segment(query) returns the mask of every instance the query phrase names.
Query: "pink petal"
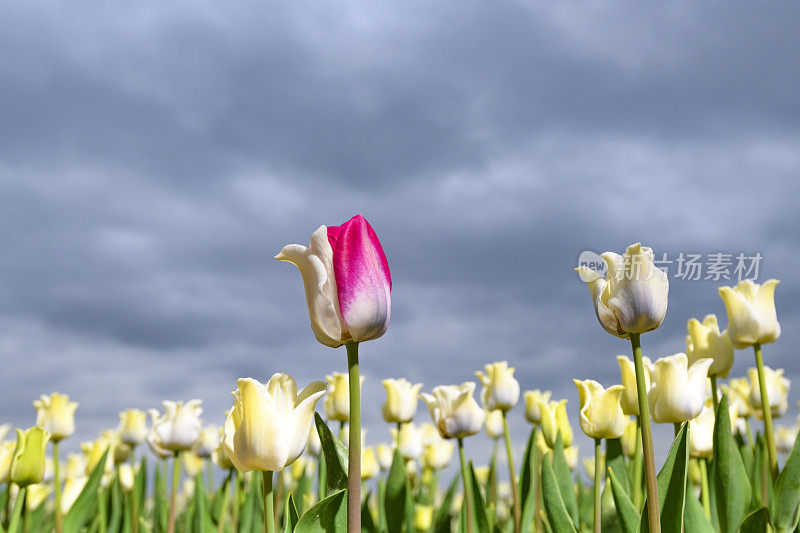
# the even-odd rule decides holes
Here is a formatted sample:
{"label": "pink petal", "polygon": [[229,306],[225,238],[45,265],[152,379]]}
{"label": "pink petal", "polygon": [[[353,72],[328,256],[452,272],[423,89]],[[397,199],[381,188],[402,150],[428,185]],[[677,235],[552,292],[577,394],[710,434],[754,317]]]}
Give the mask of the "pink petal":
{"label": "pink petal", "polygon": [[336,280],[340,311],[353,340],[362,341],[378,338],[385,332],[390,318],[391,298],[391,278],[387,260],[377,236],[365,218],[359,214],[337,227],[331,226],[327,227],[328,239],[333,249],[333,267]]}

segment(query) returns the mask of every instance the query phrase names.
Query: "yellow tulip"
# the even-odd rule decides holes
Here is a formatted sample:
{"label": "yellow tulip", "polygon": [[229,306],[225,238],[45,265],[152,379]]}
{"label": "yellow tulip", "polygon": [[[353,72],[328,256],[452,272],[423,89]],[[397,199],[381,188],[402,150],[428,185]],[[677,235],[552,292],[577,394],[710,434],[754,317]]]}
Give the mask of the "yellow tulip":
{"label": "yellow tulip", "polygon": [[129,409],[119,413],[120,422],[118,426],[117,431],[123,443],[127,444],[134,447],[142,443],[147,437],[149,431],[147,425],[145,412],[137,409]]}
{"label": "yellow tulip", "polygon": [[769,279],[762,286],[748,279],[740,282],[734,287],[720,287],[719,292],[725,305],[728,317],[728,329],[730,337],[735,347],[741,349],[757,344],[763,344],[773,342],[779,338],[781,330],[777,317],[774,299],[774,291],[779,282],[775,279]]}
{"label": "yellow tulip", "polygon": [[674,355],[657,360],[654,366],[654,370],[651,376],[652,386],[648,395],[649,409],[653,420],[658,423],[680,423],[692,419],[700,413],[705,403],[707,371],[714,360],[708,358],[700,360],[688,368],[688,359],[684,353],[679,353]]}
{"label": "yellow tulip", "polygon": [[85,475],[90,475],[98,465],[107,449],[108,453],[103,468],[103,477],[101,481],[103,486],[107,486],[113,476],[114,466],[114,462],[113,443],[109,442],[101,436],[94,441],[81,443],[81,448],[83,452],[85,460]]}
{"label": "yellow tulip", "polygon": [[384,443],[376,445],[376,454],[377,460],[381,470],[389,470],[393,461],[393,456],[394,452],[392,446]]}
{"label": "yellow tulip", "polygon": [[202,425],[200,417],[202,413],[201,400],[195,399],[184,404],[183,402],[163,401],[165,412],[162,416],[156,409],[149,409],[152,420],[152,428],[148,435],[147,440],[151,447],[161,456],[168,455],[191,449],[199,438]]}
{"label": "yellow tulip", "polygon": [[422,453],[423,449],[423,435],[422,430],[413,423],[407,423],[402,425],[399,432],[394,428],[391,429],[395,444],[401,455],[406,461],[418,459]]}
{"label": "yellow tulip", "polygon": [[705,406],[698,415],[689,421],[689,449],[690,457],[695,458],[711,458],[713,450],[713,437],[715,418],[712,406]]}
{"label": "yellow tulip", "polygon": [[2,441],[0,444],[0,484],[9,481],[10,467],[14,452],[16,447],[16,443],[12,441]]}
{"label": "yellow tulip", "polygon": [[635,456],[636,445],[639,438],[639,432],[636,421],[632,419],[629,419],[625,426],[623,434],[621,438],[621,444],[623,452],[626,456],[631,457]]}
{"label": "yellow tulip", "polygon": [[50,434],[50,438],[53,442],[57,442],[72,435],[75,430],[74,414],[78,406],[78,402],[70,402],[68,396],[60,394],[56,392],[50,395],[42,395],[39,400],[35,400],[33,404],[37,411],[37,420],[36,425],[41,427]]}
{"label": "yellow tulip", "polygon": [[25,496],[26,510],[29,512],[33,512],[41,506],[53,491],[52,487],[43,483],[36,484],[28,485]]}
{"label": "yellow tulip", "polygon": [[443,438],[461,438],[478,433],[483,425],[485,414],[473,397],[475,382],[466,382],[458,386],[454,385],[446,386],[438,386],[433,389],[432,394],[421,394],[428,407],[432,418]]}
{"label": "yellow tulip", "polygon": [[87,475],[80,475],[82,476],[67,477],[61,497],[61,508],[62,514],[66,514],[82,492],[88,479]]}
{"label": "yellow tulip", "polygon": [[[621,374],[621,383],[624,389],[621,399],[621,406],[624,414],[632,416],[639,416],[639,411],[638,396],[634,362],[630,359],[622,355],[618,355],[617,359],[620,366]],[[651,386],[651,375],[653,367],[651,361],[648,357],[642,357],[643,362],[645,382],[645,387],[648,392]]]}
{"label": "yellow tulip", "polygon": [[514,407],[518,401],[520,393],[520,387],[518,382],[513,376],[515,370],[513,367],[509,367],[506,361],[484,365],[485,372],[476,371],[476,375],[483,385],[482,394],[482,399],[485,406],[489,411],[499,410],[504,411],[508,411]]}
{"label": "yellow tulip", "polygon": [[569,423],[566,408],[567,400],[562,400],[557,402],[553,401],[546,403],[540,401],[541,423],[542,435],[549,448],[553,448],[560,432],[563,444],[565,448],[570,446],[573,441],[573,433]]}
{"label": "yellow tulip", "polygon": [[252,470],[271,471],[280,471],[298,458],[305,449],[313,421],[313,415],[316,402],[325,394],[325,383],[317,381],[310,384],[298,394],[295,380],[289,374],[277,373],[265,385],[252,378],[238,379],[238,390],[233,392],[235,401],[225,423],[223,444],[225,452],[238,470],[245,473]]}
{"label": "yellow tulip", "polygon": [[616,385],[604,390],[601,384],[593,380],[573,380],[577,387],[579,393],[580,407],[580,426],[584,433],[591,438],[596,439],[620,438],[624,432],[626,420],[620,405],[620,398],[625,388],[621,385]]}
{"label": "yellow tulip", "polygon": [[192,450],[184,452],[181,456],[185,473],[188,477],[192,478],[203,472],[205,465],[205,459]]}
{"label": "yellow tulip", "polygon": [[66,479],[83,476],[86,472],[86,458],[81,454],[73,453],[68,456],[63,471],[63,477]]}
{"label": "yellow tulip", "polygon": [[[764,374],[770,410],[773,418],[782,417],[788,409],[788,394],[791,381],[784,377],[784,369],[773,370],[771,367],[764,366]],[[748,368],[748,374],[751,386],[749,399],[751,411],[757,418],[761,419],[763,415],[761,408],[761,396],[757,372],[757,368]]]}
{"label": "yellow tulip", "polygon": [[380,471],[380,467],[373,447],[370,446],[362,448],[361,456],[361,480],[366,481],[378,475]]}
{"label": "yellow tulip", "polygon": [[410,422],[414,417],[417,410],[419,395],[422,385],[421,383],[413,384],[403,378],[398,379],[386,379],[382,382],[386,390],[387,399],[382,409],[382,413],[384,420],[388,423],[403,423]]}
{"label": "yellow tulip", "polygon": [[128,462],[123,464],[119,465],[118,473],[118,477],[120,485],[122,489],[126,494],[131,492],[133,490],[135,482],[135,473],[133,468]]}
{"label": "yellow tulip", "polygon": [[109,453],[113,459],[114,463],[118,465],[128,461],[132,451],[131,446],[123,443],[118,433],[114,430],[104,430],[100,436],[100,440],[106,442],[109,448]]}
{"label": "yellow tulip", "polygon": [[429,505],[417,505],[415,508],[414,527],[417,532],[427,532],[431,527],[433,516],[433,507]]}
{"label": "yellow tulip", "polygon": [[720,333],[717,317],[713,314],[708,314],[704,318],[702,323],[694,318],[690,319],[687,324],[688,334],[686,338],[687,348],[686,354],[690,365],[703,358],[712,358],[713,362],[707,374],[727,378],[734,361],[734,347],[727,329]]}
{"label": "yellow tulip", "polygon": [[[349,400],[349,388],[348,375],[343,373],[336,372],[326,376],[327,385],[327,395],[324,402],[324,407],[328,420],[334,420],[342,422],[348,422],[350,409]],[[365,377],[360,375],[360,384],[363,384]]]}
{"label": "yellow tulip", "polygon": [[423,452],[422,461],[423,466],[436,471],[441,470],[447,467],[452,459],[454,448],[453,443],[440,438],[439,439],[426,445]]}
{"label": "yellow tulip", "polygon": [[539,405],[540,400],[545,403],[549,401],[552,393],[549,391],[542,391],[535,389],[536,390],[525,391],[524,395],[525,407],[525,414],[526,418],[530,423],[537,424],[541,423],[541,415]]}
{"label": "yellow tulip", "polygon": [[486,432],[489,437],[494,440],[501,438],[504,434],[503,413],[499,408],[495,410],[486,412],[485,425]]}
{"label": "yellow tulip", "polygon": [[10,480],[21,487],[39,483],[43,480],[45,467],[46,447],[49,437],[48,432],[39,426],[35,426],[24,431],[17,429],[17,441],[10,465]]}

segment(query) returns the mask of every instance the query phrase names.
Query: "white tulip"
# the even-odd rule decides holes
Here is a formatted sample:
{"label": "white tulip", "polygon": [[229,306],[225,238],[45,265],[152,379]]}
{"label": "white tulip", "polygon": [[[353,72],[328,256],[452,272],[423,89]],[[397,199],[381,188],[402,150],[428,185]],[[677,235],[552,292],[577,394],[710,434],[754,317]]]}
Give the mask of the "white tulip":
{"label": "white tulip", "polygon": [[185,403],[181,402],[163,401],[165,412],[162,416],[156,409],[149,409],[152,420],[152,428],[147,438],[149,445],[161,456],[191,449],[199,438],[202,425],[200,417],[202,413],[201,400],[195,399]]}
{"label": "white tulip", "polygon": [[689,368],[687,356],[682,352],[674,355],[657,360],[654,365],[654,370],[651,376],[652,386],[648,395],[650,413],[654,421],[658,423],[680,423],[692,419],[700,413],[705,403],[705,384],[709,368],[714,360],[708,358],[699,360]]}
{"label": "white tulip", "polygon": [[438,386],[433,389],[432,394],[421,394],[427,404],[433,420],[443,438],[461,438],[478,433],[483,425],[485,414],[473,397],[475,382],[466,382],[461,385]]}
{"label": "white tulip", "polygon": [[513,408],[518,401],[520,393],[520,387],[518,382],[513,376],[515,370],[513,367],[509,367],[507,361],[503,361],[485,365],[485,373],[479,371],[475,374],[480,380],[483,386],[482,395],[481,397],[486,408],[490,411],[498,410],[507,411]]}
{"label": "white tulip", "polygon": [[719,292],[725,305],[728,316],[728,330],[732,341],[735,347],[741,349],[757,344],[763,344],[773,342],[779,338],[781,330],[777,317],[774,299],[774,291],[779,282],[775,279],[767,280],[762,286],[748,279],[740,282],[734,287],[720,287]]}

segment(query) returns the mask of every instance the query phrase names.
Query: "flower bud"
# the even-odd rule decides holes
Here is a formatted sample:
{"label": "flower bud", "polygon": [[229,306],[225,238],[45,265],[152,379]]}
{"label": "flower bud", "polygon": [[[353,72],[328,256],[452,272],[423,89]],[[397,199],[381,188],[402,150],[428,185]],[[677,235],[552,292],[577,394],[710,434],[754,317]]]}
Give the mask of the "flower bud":
{"label": "flower bud", "polygon": [[393,460],[393,448],[386,444],[382,443],[377,445],[376,450],[376,454],[377,460],[381,470],[388,471],[391,467]]}
{"label": "flower bud", "polygon": [[202,425],[200,417],[202,411],[201,400],[195,399],[185,403],[181,402],[164,401],[165,412],[162,416],[156,409],[149,410],[152,420],[152,428],[147,438],[150,445],[155,449],[161,450],[162,453],[175,453],[191,449],[199,438]]}
{"label": "flower bud", "polygon": [[705,406],[698,415],[689,421],[689,449],[690,457],[695,458],[711,458],[713,450],[713,436],[715,420],[715,415],[711,406]]}
{"label": "flower bud", "polygon": [[388,423],[403,423],[410,422],[416,413],[417,409],[419,394],[422,384],[412,384],[407,380],[403,378],[399,379],[386,379],[382,382],[386,390],[387,398],[386,402],[383,406],[382,413],[384,420]]}
{"label": "flower bud", "polygon": [[50,436],[42,427],[36,426],[24,431],[17,429],[17,441],[10,465],[10,481],[22,487],[42,482],[44,475],[46,451],[46,446]]}
{"label": "flower bud", "polygon": [[615,385],[605,390],[598,382],[592,380],[573,380],[578,388],[580,404],[580,426],[584,433],[591,438],[596,439],[620,438],[624,431],[626,420],[620,405],[620,398],[625,388],[621,385]]}
{"label": "flower bud", "polygon": [[407,461],[412,460],[417,460],[421,455],[423,450],[422,431],[416,427],[414,423],[406,423],[401,426],[398,433],[397,429],[392,428],[392,432],[397,448],[400,452],[401,456]]}
{"label": "flower bud", "polygon": [[563,444],[565,448],[569,447],[573,441],[573,433],[569,423],[566,408],[567,400],[562,400],[557,402],[553,401],[546,403],[540,401],[541,421],[542,434],[548,447],[552,449],[555,445],[559,433],[561,434]]}
{"label": "flower bud", "polygon": [[42,395],[39,400],[34,401],[33,404],[37,411],[37,420],[36,425],[41,427],[50,434],[50,438],[53,442],[57,442],[72,435],[75,430],[74,414],[78,406],[78,402],[70,402],[68,395],[62,395],[56,392],[50,395]]}
{"label": "flower bud", "polygon": [[213,453],[219,446],[221,442],[221,427],[211,425],[201,429],[200,437],[195,446],[194,450],[200,458],[210,458]]}
{"label": "flower bud", "polygon": [[122,489],[124,493],[129,494],[133,490],[135,482],[135,476],[133,467],[128,463],[123,464],[119,465],[118,474],[119,482]]}
{"label": "flower bud", "polygon": [[639,432],[636,421],[633,419],[629,419],[626,424],[625,429],[621,438],[621,444],[623,452],[626,456],[631,457],[635,456],[636,446],[639,436]]}
{"label": "flower bud", "polygon": [[425,532],[430,530],[433,516],[433,507],[429,505],[417,505],[415,508],[414,527],[417,532]]}
{"label": "flower bud", "polygon": [[657,360],[651,377],[653,383],[648,396],[650,412],[653,419],[656,423],[682,423],[699,415],[705,403],[705,385],[708,369],[713,362],[712,358],[701,359],[689,368],[687,357],[683,352]]}
{"label": "flower bud", "polygon": [[730,338],[736,348],[742,349],[757,344],[764,344],[773,342],[779,338],[781,330],[777,317],[774,299],[774,291],[779,282],[775,279],[767,280],[762,286],[749,279],[740,282],[734,287],[720,287],[719,291],[726,308],[728,319],[728,330]]}
{"label": "flower bud", "polygon": [[539,405],[540,401],[547,403],[550,399],[552,393],[548,391],[543,392],[537,389],[524,392],[525,410],[525,416],[528,421],[533,424],[539,424],[541,421],[541,415]]}
{"label": "flower bud", "polygon": [[513,408],[519,399],[520,389],[519,383],[513,376],[515,370],[513,367],[509,367],[507,361],[503,361],[485,365],[485,373],[479,371],[475,374],[480,380],[483,386],[482,393],[482,399],[485,407],[490,411],[498,410],[507,411]]}
{"label": "flower bud", "polygon": [[362,448],[361,456],[361,480],[366,481],[378,475],[380,471],[380,467],[376,457],[374,448],[370,446]]}
{"label": "flower bud", "polygon": [[432,394],[421,394],[428,407],[432,418],[443,438],[461,438],[478,433],[485,419],[485,414],[473,397],[475,382],[466,382],[461,385],[438,386],[433,389]]}

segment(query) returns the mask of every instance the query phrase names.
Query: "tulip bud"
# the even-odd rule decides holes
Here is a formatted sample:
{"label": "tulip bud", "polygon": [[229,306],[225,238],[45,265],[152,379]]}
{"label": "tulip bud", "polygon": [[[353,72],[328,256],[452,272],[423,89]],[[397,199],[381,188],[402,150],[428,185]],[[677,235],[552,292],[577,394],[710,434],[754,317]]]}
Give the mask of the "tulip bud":
{"label": "tulip bud", "polygon": [[210,458],[215,450],[218,448],[221,442],[221,429],[217,426],[210,425],[202,429],[194,450],[200,458]]}
{"label": "tulip bud", "polygon": [[569,423],[566,408],[567,400],[562,400],[557,402],[553,401],[546,403],[540,401],[541,420],[541,427],[543,436],[548,447],[552,449],[555,445],[559,433],[561,434],[563,444],[565,448],[569,447],[573,441],[573,433]]}
{"label": "tulip bud", "polygon": [[376,454],[377,460],[381,470],[388,471],[391,467],[393,460],[393,449],[391,446],[382,443],[377,445],[376,450]]}
{"label": "tulip bud", "polygon": [[519,399],[520,389],[519,383],[513,376],[515,370],[513,367],[509,367],[507,361],[503,361],[485,365],[485,373],[479,371],[475,374],[480,380],[483,386],[482,395],[482,399],[487,410],[492,411],[496,410],[507,411],[513,408]]}
{"label": "tulip bud", "polygon": [[320,343],[335,348],[349,341],[358,342],[380,338],[387,329],[390,317],[391,299],[390,295],[392,283],[387,260],[377,236],[367,221],[359,214],[339,226],[320,226],[312,235],[308,247],[295,244],[285,246],[274,259],[293,263],[300,271],[304,284],[309,315],[313,332]]}
{"label": "tulip bud", "polygon": [[777,426],[775,436],[777,449],[782,453],[787,454],[791,453],[798,435],[798,428],[797,426],[790,428],[783,426]]}
{"label": "tulip bud", "polygon": [[698,415],[689,421],[689,449],[690,457],[695,458],[711,458],[713,449],[713,436],[715,420],[715,415],[711,406],[705,406]]}
{"label": "tulip bud", "polygon": [[734,361],[734,347],[727,330],[720,332],[716,315],[710,314],[705,316],[702,324],[695,318],[690,319],[687,324],[688,334],[686,338],[687,348],[686,354],[690,365],[703,358],[712,358],[713,362],[709,370],[709,376],[714,375],[727,378]]}
{"label": "tulip bud", "polygon": [[417,505],[415,508],[414,527],[417,532],[425,532],[431,529],[433,514],[433,507],[429,505]]}
{"label": "tulip bud", "polygon": [[525,416],[528,421],[533,424],[539,424],[541,421],[541,415],[539,405],[540,401],[545,403],[549,402],[552,393],[548,391],[543,392],[537,389],[524,392],[525,410]]}
{"label": "tulip bud", "polygon": [[147,427],[146,418],[146,412],[135,409],[129,409],[119,413],[120,422],[117,431],[123,443],[134,447],[142,443],[147,437],[149,431]]}
{"label": "tulip bud", "polygon": [[406,461],[413,460],[417,460],[421,455],[423,450],[422,431],[416,427],[413,423],[402,424],[399,432],[393,427],[391,431],[397,447],[401,455]]}
{"label": "tulip bud", "polygon": [[410,422],[416,414],[419,394],[422,384],[412,384],[407,380],[402,378],[400,379],[386,379],[382,382],[386,390],[387,395],[387,399],[382,409],[382,413],[384,420],[388,423],[403,423]]}
{"label": "tulip bud", "polygon": [[726,308],[728,319],[728,329],[730,337],[735,347],[741,349],[757,344],[763,344],[773,342],[779,338],[781,330],[777,317],[774,299],[774,291],[779,282],[775,279],[767,280],[762,286],[749,279],[740,282],[734,287],[720,287],[719,291]]}
{"label": "tulip bud", "polygon": [[[621,374],[621,383],[624,389],[621,399],[621,406],[624,414],[632,416],[639,416],[638,394],[634,362],[628,358],[622,355],[618,355],[617,359],[620,366]],[[643,361],[645,381],[645,387],[648,392],[651,386],[652,363],[648,357],[643,357]]]}
{"label": "tulip bud", "polygon": [[486,411],[485,426],[486,432],[489,437],[494,440],[501,438],[504,434],[503,413],[499,408],[493,411]]}
{"label": "tulip bud", "polygon": [[621,440],[621,444],[624,455],[631,457],[635,456],[636,446],[639,437],[639,432],[636,421],[632,419],[629,419],[626,424]]}
{"label": "tulip bud", "polygon": [[621,385],[615,385],[605,390],[598,382],[592,380],[573,380],[578,389],[580,404],[580,426],[584,433],[591,438],[596,439],[620,438],[624,431],[626,420],[620,405],[620,398],[625,388]]}
{"label": "tulip bud", "polygon": [[657,329],[663,320],[667,309],[669,284],[667,275],[655,265],[653,250],[638,243],[628,246],[623,257],[613,252],[605,252],[601,256],[607,266],[607,274],[605,278],[599,273],[583,265],[575,269],[583,280],[588,284],[597,317],[603,328],[611,334],[627,339],[630,334],[640,334]]}
{"label": "tulip bud", "polygon": [[361,480],[366,481],[378,475],[380,471],[380,467],[375,452],[375,450],[372,446],[362,447],[361,458]]}
{"label": "tulip bud", "polygon": [[654,370],[651,376],[652,386],[648,395],[649,408],[653,420],[658,423],[681,423],[691,419],[698,415],[703,408],[705,401],[705,385],[708,369],[713,362],[712,358],[701,359],[688,368],[688,359],[684,353],[679,353],[674,355],[657,360],[654,366]]}
{"label": "tulip bud", "polygon": [[50,486],[43,483],[33,484],[28,486],[25,496],[26,509],[29,513],[38,509],[50,495],[53,490]]}
{"label": "tulip bud", "polygon": [[37,420],[36,425],[41,427],[50,434],[50,438],[53,442],[57,442],[72,435],[75,430],[74,414],[78,406],[78,402],[70,402],[68,395],[62,395],[56,392],[50,395],[42,395],[39,400],[34,401],[33,404],[37,411]]}
{"label": "tulip bud", "polygon": [[[324,406],[327,418],[330,420],[345,422],[349,421],[350,408],[349,399],[349,383],[347,374],[336,372],[326,376],[327,385],[327,395],[324,402]],[[363,385],[365,377],[360,375],[360,384]]]}
{"label": "tulip bud", "polygon": [[[788,409],[788,394],[791,381],[784,377],[784,369],[773,370],[771,367],[764,366],[764,374],[770,410],[773,418],[782,417]],[[752,413],[759,419],[763,418],[763,413],[761,409],[761,394],[759,385],[757,368],[748,368],[748,375],[751,383],[749,400]]]}
{"label": "tulip bud", "polygon": [[443,438],[461,438],[478,433],[485,419],[485,414],[473,397],[475,382],[466,382],[458,386],[454,385],[446,386],[438,386],[433,389],[432,394],[421,394],[428,407],[433,420]]}
{"label": "tulip bud", "polygon": [[200,417],[202,413],[201,400],[195,399],[185,403],[181,402],[164,401],[165,412],[162,416],[155,408],[149,410],[152,420],[152,428],[147,438],[149,444],[155,449],[159,449],[162,453],[186,451],[192,448],[199,438],[202,425]]}
{"label": "tulip bud", "polygon": [[265,385],[252,378],[238,379],[238,390],[233,392],[235,402],[225,423],[223,444],[225,452],[239,471],[246,472],[253,470],[270,471],[280,471],[298,458],[305,449],[313,420],[315,404],[326,391],[324,382],[312,382],[298,394],[295,380],[288,374],[276,372]]}
{"label": "tulip bud", "polygon": [[124,463],[119,466],[118,475],[119,482],[122,489],[127,495],[129,493],[133,490],[135,482],[135,476],[133,467],[128,463]]}
{"label": "tulip bud", "polygon": [[39,426],[35,426],[24,431],[17,429],[17,441],[10,465],[10,481],[22,487],[38,483],[43,480],[45,465],[46,447],[49,437],[48,432]]}

